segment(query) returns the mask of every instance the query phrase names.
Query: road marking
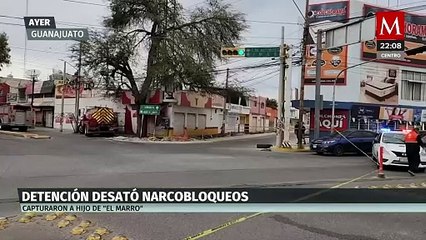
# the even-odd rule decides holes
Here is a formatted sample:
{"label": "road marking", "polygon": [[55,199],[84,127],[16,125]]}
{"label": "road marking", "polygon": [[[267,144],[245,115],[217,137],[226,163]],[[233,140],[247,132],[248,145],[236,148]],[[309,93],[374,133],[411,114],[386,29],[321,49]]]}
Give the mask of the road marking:
{"label": "road marking", "polygon": [[[197,234],[184,238],[184,240],[194,240],[202,238],[212,234],[216,232],[243,222],[248,220],[268,213],[264,212],[259,212],[251,215],[241,217],[224,223],[216,227],[208,229]],[[359,180],[368,176],[374,173],[376,173],[376,170],[373,171],[363,175],[344,182],[333,186],[327,189],[311,194],[308,195],[295,200],[292,202],[296,202],[308,199],[312,197],[317,196],[323,193],[343,186]]]}

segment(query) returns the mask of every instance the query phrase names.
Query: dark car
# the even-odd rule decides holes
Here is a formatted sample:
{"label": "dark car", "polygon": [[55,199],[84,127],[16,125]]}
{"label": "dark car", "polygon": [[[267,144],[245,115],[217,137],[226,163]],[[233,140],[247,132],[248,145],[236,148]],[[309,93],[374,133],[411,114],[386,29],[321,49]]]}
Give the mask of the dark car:
{"label": "dark car", "polygon": [[348,130],[340,133],[340,134],[336,132],[328,136],[323,137],[313,140],[310,146],[311,150],[316,151],[318,154],[331,153],[337,156],[340,156],[346,153],[360,153],[360,149],[361,150],[366,153],[370,153],[372,149],[373,142],[378,133],[370,131],[362,130]]}

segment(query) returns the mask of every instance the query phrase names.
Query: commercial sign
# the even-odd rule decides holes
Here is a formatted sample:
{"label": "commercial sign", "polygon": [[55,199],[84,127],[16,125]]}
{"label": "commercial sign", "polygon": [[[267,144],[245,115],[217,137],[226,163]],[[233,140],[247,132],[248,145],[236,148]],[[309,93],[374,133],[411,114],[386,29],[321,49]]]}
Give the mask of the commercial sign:
{"label": "commercial sign", "polygon": [[[347,68],[347,46],[330,49],[323,51],[322,55],[321,70],[321,84],[328,85],[326,84],[332,85],[334,82],[338,74],[343,70]],[[315,45],[309,45],[305,47],[307,51],[306,54],[305,79],[305,84],[315,84],[316,78],[316,49]],[[345,73],[340,74],[337,80],[336,85],[346,85],[346,71]]]}
{"label": "commercial sign", "polygon": [[354,105],[351,110],[351,117],[354,118],[361,118],[374,119],[378,119],[379,115],[380,107],[376,106],[368,106],[358,105]]}
{"label": "commercial sign", "polygon": [[[403,25],[400,20],[396,21],[396,15],[392,18],[386,20],[387,25],[383,23],[383,19],[378,18],[376,29],[376,34],[378,33],[379,40],[374,40],[363,42],[362,47],[362,58],[365,60],[369,60],[374,59],[378,56],[382,62],[418,67],[424,67],[426,64],[426,54],[420,54],[407,56],[398,60],[399,56],[395,55],[391,56],[378,55],[377,49],[392,51],[401,53],[400,46],[399,45],[386,42],[379,42],[384,38],[394,38],[388,40],[395,40],[395,38],[404,40],[404,50],[412,49],[423,46],[426,40],[426,16],[415,15],[411,13],[404,13],[405,20]],[[369,16],[376,13],[383,14],[383,12],[396,12],[393,10],[368,5],[364,5],[364,16]],[[397,25],[399,28],[400,33],[404,33],[403,36],[399,35]],[[383,29],[383,35],[380,34]]]}
{"label": "commercial sign", "polygon": [[398,86],[401,86],[401,71],[397,66],[380,63],[369,63],[368,67],[360,71],[361,77],[360,90],[359,101],[363,103],[377,104],[381,104],[385,103],[389,105],[398,105]]}
{"label": "commercial sign", "polygon": [[379,119],[383,120],[396,121],[409,121],[409,122],[413,121],[413,109],[394,107],[382,107],[381,106],[380,111]]}
{"label": "commercial sign", "polygon": [[421,122],[426,122],[426,110],[422,110],[421,115]]}
{"label": "commercial sign", "polygon": [[308,19],[309,23],[313,23],[317,22],[326,21],[326,20],[336,22],[343,22],[347,20],[349,3],[348,1],[343,1],[341,2],[324,3],[316,4],[312,4],[309,6],[308,13]]}
{"label": "commercial sign", "polygon": [[[349,6],[349,1],[343,1],[341,2],[315,4],[309,5],[308,17],[309,23],[330,22],[341,23],[347,21],[349,12],[348,10]],[[326,85],[332,85],[340,71],[347,68],[347,46],[334,48],[323,51],[322,55],[321,70],[321,84]],[[311,85],[315,84],[316,78],[316,45],[314,43],[315,36],[311,33],[309,37],[305,55],[306,59],[305,76],[305,85]],[[339,76],[337,80],[337,85],[346,85],[346,71]]]}
{"label": "commercial sign", "polygon": [[[335,112],[334,127],[336,130],[341,131],[347,130],[348,128],[349,111],[347,110],[336,110]],[[328,110],[321,110],[320,115],[320,131],[330,131],[331,129],[332,123],[332,119],[331,110],[326,109]],[[310,128],[313,129],[314,127],[315,115],[313,110],[312,109],[310,116]]]}
{"label": "commercial sign", "polygon": [[[75,87],[68,85],[57,85],[55,89],[55,97],[57,98],[61,98],[62,96],[62,94],[64,94],[64,98],[75,98],[76,94],[76,92]],[[84,89],[84,88],[82,85],[80,88],[80,97],[82,98],[86,97],[85,95],[83,95]]]}
{"label": "commercial sign", "polygon": [[88,39],[88,30],[85,28],[56,28],[56,25],[54,17],[24,17],[24,20],[27,33],[27,40],[70,40],[83,41]]}

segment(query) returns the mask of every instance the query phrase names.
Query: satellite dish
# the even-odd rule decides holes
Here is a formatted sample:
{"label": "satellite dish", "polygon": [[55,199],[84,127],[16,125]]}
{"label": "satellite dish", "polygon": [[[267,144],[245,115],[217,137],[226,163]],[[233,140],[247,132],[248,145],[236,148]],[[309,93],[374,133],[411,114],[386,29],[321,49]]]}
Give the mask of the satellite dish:
{"label": "satellite dish", "polygon": [[39,70],[35,69],[32,69],[28,70],[25,72],[26,76],[33,78],[37,78],[40,74],[41,72]]}

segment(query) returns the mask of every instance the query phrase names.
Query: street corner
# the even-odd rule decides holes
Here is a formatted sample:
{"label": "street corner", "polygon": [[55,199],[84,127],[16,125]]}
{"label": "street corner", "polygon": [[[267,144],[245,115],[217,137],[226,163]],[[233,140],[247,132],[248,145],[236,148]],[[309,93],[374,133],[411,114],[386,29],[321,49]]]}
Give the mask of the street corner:
{"label": "street corner", "polygon": [[93,221],[89,220],[82,216],[60,212],[54,213],[47,213],[43,214],[39,213],[27,212],[14,217],[0,218],[0,239],[5,240],[14,240],[18,239],[33,240],[45,239],[50,240],[62,239],[77,240],[85,239],[86,240],[105,240],[109,239],[114,240],[131,240],[131,238],[112,230]]}
{"label": "street corner", "polygon": [[47,135],[40,135],[36,133],[23,132],[19,132],[9,131],[0,130],[0,134],[17,137],[27,138],[32,139],[50,139],[51,137]]}
{"label": "street corner", "polygon": [[307,153],[312,151],[308,148],[307,147],[300,149],[295,146],[293,147],[286,147],[288,148],[280,147],[271,147],[271,151],[273,152],[282,153]]}

